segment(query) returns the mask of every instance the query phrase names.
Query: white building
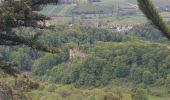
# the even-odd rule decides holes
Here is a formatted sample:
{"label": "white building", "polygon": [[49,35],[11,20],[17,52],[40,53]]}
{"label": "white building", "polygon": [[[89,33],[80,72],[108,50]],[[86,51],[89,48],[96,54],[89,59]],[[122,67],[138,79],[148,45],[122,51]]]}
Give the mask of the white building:
{"label": "white building", "polygon": [[114,30],[112,31],[119,32],[126,32],[132,29],[133,27],[133,25],[123,25],[125,26],[119,25],[115,25],[112,27],[110,28]]}

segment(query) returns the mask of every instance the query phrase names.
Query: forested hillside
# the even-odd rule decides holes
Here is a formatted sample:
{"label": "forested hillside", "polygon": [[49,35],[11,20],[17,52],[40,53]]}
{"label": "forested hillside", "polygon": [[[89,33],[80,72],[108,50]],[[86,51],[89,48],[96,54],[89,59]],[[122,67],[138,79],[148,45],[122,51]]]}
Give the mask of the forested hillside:
{"label": "forested hillside", "polygon": [[[168,44],[168,40],[157,30],[150,26],[143,25],[137,28],[137,30],[133,30],[126,35],[118,33],[114,33],[106,30],[100,29],[96,29],[88,27],[82,27],[74,26],[76,27],[56,26],[54,31],[45,31],[47,34],[42,35],[39,39],[42,43],[44,42],[48,43],[48,45],[62,49],[62,52],[58,54],[52,54],[40,52],[23,46],[13,47],[8,48],[6,47],[1,48],[1,57],[6,60],[11,61],[17,62],[19,65],[18,70],[31,73],[36,80],[58,84],[71,84],[77,88],[101,87],[110,86],[120,86],[127,85],[130,87],[125,89],[134,89],[133,85],[137,86],[142,84],[152,91],[148,93],[151,95],[157,95],[165,97],[169,90],[169,88],[165,88],[169,83],[167,83],[169,78],[168,72],[170,72],[169,63],[170,58],[169,56],[170,52],[170,48]],[[85,58],[83,57],[76,56],[70,60],[69,50],[77,49],[81,51],[85,54]],[[162,92],[155,91],[154,87],[159,87],[164,88]],[[140,28],[145,30],[146,32],[140,34]]]}
{"label": "forested hillside", "polygon": [[[170,7],[166,4],[170,1],[163,0],[160,4],[160,0],[155,0],[154,3],[156,7],[148,0],[102,0],[89,2],[89,0],[72,1],[72,2],[66,0],[59,4],[57,0],[34,0],[36,1],[28,0],[8,0],[2,1],[0,0],[0,100],[82,100],[169,100],[170,96],[170,48],[169,41],[170,35],[169,22],[163,22],[164,19],[168,20],[167,15],[160,17],[161,14],[168,14],[168,10],[157,7],[163,6]],[[151,22],[146,23],[145,15]],[[157,8],[162,12],[160,15],[156,9]],[[145,6],[145,2],[149,4],[149,6]],[[138,19],[137,24],[134,18]],[[133,9],[133,13],[128,9]],[[127,13],[125,15],[119,12]],[[144,20],[140,19],[141,15]],[[121,18],[118,18],[120,13]]]}

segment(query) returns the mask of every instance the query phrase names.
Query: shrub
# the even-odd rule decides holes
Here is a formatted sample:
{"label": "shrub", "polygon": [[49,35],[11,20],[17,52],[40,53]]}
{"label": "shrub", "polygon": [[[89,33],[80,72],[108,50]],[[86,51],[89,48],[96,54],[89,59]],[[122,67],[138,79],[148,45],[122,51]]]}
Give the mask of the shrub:
{"label": "shrub", "polygon": [[131,96],[132,100],[148,100],[147,91],[146,89],[138,88]]}
{"label": "shrub", "polygon": [[170,94],[170,74],[168,74],[167,78],[165,83],[168,94]]}
{"label": "shrub", "polygon": [[144,71],[143,74],[142,79],[144,83],[148,85],[152,84],[154,80],[153,77],[152,73],[148,70]]}
{"label": "shrub", "polygon": [[57,88],[55,84],[51,84],[50,86],[49,84],[48,91],[49,92],[55,92],[56,88]]}

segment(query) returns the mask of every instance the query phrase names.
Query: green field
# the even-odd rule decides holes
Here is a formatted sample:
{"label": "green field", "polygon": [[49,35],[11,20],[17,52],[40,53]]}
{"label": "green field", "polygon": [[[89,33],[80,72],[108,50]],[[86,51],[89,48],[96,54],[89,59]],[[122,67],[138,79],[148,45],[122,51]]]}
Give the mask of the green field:
{"label": "green field", "polygon": [[74,5],[47,5],[47,7],[46,5],[40,13],[45,15],[54,16],[64,16],[68,14],[69,13],[71,12],[67,12],[71,10],[69,9],[72,9],[76,6]]}
{"label": "green field", "polygon": [[62,6],[51,5],[47,5],[47,7],[46,5],[40,13],[46,15],[58,15],[58,13],[62,10],[64,6],[60,5]]}
{"label": "green field", "polygon": [[[42,84],[40,88],[38,90],[34,90],[28,93],[28,95],[31,95],[33,100],[65,100],[104,100],[103,97],[107,95],[114,95],[114,96],[119,94],[119,92],[122,96],[123,100],[132,100],[130,92],[129,93],[128,89],[120,87],[114,87],[109,89],[105,88],[100,88],[84,89],[80,89],[73,87],[75,86],[69,85],[63,85],[51,84],[45,83],[47,84]],[[169,100],[169,96],[160,97],[156,96],[149,95],[148,98],[150,100]]]}
{"label": "green field", "polygon": [[[85,4],[87,9],[83,8],[83,9],[76,8],[76,4],[66,5],[49,5],[45,6],[43,10],[39,13],[45,14],[43,15],[54,16],[68,16],[72,15],[72,11],[76,9],[77,10],[85,10],[85,11],[89,9],[95,9],[99,6],[100,7],[114,9],[112,8],[118,5],[118,4],[129,3],[136,4],[136,0],[102,0],[102,2],[100,2]],[[108,24],[127,24],[132,23],[130,24],[140,23],[144,23],[148,21],[146,19],[139,11],[136,15],[124,16],[121,17],[120,20],[116,20],[115,17],[116,17],[115,15],[113,16],[106,17],[99,19],[102,21],[108,22]],[[64,18],[59,17],[54,19],[53,25],[55,23],[61,25],[68,23],[70,23],[71,20],[72,19],[63,17]],[[154,0],[154,2],[158,5],[166,5],[170,4],[170,0]],[[169,12],[164,12],[163,11],[162,16],[168,20],[169,20],[170,14]],[[93,16],[94,20],[97,20],[98,18],[99,17],[94,17],[94,15],[87,15],[89,16]],[[79,19],[82,15],[78,16],[76,16],[74,17]],[[92,5],[94,6],[91,6]]]}

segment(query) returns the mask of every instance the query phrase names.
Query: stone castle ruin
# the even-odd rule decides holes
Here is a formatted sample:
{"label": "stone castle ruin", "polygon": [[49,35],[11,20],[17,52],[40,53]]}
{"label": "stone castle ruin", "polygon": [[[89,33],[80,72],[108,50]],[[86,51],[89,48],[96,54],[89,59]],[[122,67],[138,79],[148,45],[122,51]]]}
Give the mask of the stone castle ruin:
{"label": "stone castle ruin", "polygon": [[75,58],[79,58],[82,59],[86,57],[86,55],[87,54],[83,53],[84,52],[78,49],[70,49],[69,52],[69,60],[71,60]]}

